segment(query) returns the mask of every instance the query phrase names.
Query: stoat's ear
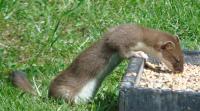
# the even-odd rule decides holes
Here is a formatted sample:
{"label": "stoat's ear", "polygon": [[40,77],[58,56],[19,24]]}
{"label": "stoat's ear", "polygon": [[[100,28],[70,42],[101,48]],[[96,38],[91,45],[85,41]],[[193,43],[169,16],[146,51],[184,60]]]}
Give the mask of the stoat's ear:
{"label": "stoat's ear", "polygon": [[161,49],[165,49],[169,50],[175,48],[175,44],[171,41],[167,41],[165,42],[161,45]]}

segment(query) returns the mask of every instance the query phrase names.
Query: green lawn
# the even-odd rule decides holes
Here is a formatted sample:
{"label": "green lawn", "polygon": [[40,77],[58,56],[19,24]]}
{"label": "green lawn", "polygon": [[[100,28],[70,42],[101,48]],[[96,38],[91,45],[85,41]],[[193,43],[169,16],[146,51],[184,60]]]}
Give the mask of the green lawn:
{"label": "green lawn", "polygon": [[[181,47],[191,49],[200,49],[200,0],[0,0],[0,111],[48,111],[64,111],[96,111],[117,110],[118,103],[119,83],[126,69],[127,62],[123,62],[104,82],[93,102],[89,104],[77,105],[70,106],[62,101],[55,101],[47,98],[47,94],[50,81],[61,71],[68,66],[77,55],[96,40],[98,40],[108,27],[125,23],[136,23],[145,26],[169,32],[173,34],[178,35],[182,42]],[[34,97],[28,94],[24,94],[19,90],[13,87],[9,81],[7,81],[8,72],[14,70],[23,70],[28,73],[29,79],[33,82],[34,79],[43,97]]]}

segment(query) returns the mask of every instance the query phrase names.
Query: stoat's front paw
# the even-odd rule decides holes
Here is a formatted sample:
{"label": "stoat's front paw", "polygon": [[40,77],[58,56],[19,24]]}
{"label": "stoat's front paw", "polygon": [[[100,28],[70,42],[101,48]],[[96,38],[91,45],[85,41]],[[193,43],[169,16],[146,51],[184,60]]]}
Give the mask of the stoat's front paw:
{"label": "stoat's front paw", "polygon": [[148,55],[142,51],[135,51],[137,52],[133,52],[133,56],[135,57],[139,57],[145,59],[147,62],[148,58]]}

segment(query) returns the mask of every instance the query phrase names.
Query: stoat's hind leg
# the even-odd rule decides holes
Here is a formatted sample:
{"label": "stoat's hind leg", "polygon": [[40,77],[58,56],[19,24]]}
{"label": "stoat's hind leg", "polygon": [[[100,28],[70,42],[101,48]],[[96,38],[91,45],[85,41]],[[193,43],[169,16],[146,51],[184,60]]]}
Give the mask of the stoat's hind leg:
{"label": "stoat's hind leg", "polygon": [[73,102],[73,98],[70,96],[70,92],[69,91],[66,87],[61,85],[62,86],[54,85],[54,87],[52,86],[50,87],[49,94],[48,94],[50,98],[59,99],[63,99],[68,103],[69,102]]}
{"label": "stoat's hind leg", "polygon": [[84,84],[79,88],[78,86],[69,87],[65,86],[64,85],[60,86],[51,87],[49,92],[49,96],[54,98],[58,98],[59,100],[59,98],[63,99],[68,103],[73,104],[73,103],[75,104],[88,103],[94,95],[97,89],[98,80],[96,79],[91,79],[86,82],[86,84],[82,83]]}

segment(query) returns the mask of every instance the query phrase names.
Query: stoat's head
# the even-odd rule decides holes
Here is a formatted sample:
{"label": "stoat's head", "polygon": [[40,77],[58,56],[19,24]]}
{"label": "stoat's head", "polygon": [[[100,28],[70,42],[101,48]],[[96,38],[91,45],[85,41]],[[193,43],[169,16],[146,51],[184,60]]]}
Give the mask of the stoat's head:
{"label": "stoat's head", "polygon": [[163,42],[159,45],[159,49],[161,53],[161,57],[160,58],[163,63],[171,70],[175,73],[179,73],[183,72],[184,68],[183,66],[184,62],[184,58],[182,50],[181,50],[179,41],[178,37],[174,37],[172,38],[170,39],[172,40],[168,40]]}

